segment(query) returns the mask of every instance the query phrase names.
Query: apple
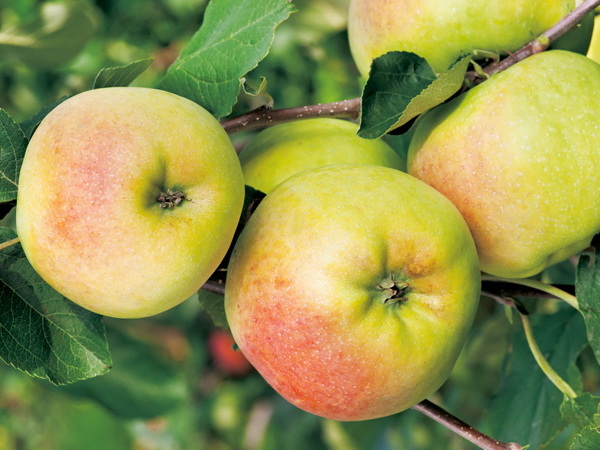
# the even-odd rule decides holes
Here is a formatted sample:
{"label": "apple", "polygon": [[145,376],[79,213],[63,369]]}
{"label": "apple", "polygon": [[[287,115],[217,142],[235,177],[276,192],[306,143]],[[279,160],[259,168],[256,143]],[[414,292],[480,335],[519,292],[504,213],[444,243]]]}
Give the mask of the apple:
{"label": "apple", "polygon": [[479,251],[482,271],[496,276],[518,278],[533,276],[552,264],[565,260],[586,248],[594,235],[600,231],[600,104],[597,99],[600,88],[600,65],[582,55],[560,50],[553,50],[534,55],[493,76],[482,84],[426,113],[417,122],[409,148],[408,172],[441,192],[455,204],[469,225]]}
{"label": "apple", "polygon": [[433,393],[446,381],[463,346],[478,304],[480,285],[480,274],[475,246],[466,224],[454,205],[432,188],[406,173],[394,169],[371,165],[339,164],[308,170],[288,178],[267,195],[250,218],[236,243],[229,263],[225,291],[225,308],[232,335],[246,357],[270,385],[291,403],[308,412],[331,419],[353,421],[382,417],[405,410]]}
{"label": "apple", "polygon": [[189,100],[158,89],[129,87],[99,89],[80,93],[63,102],[48,114],[36,130],[27,148],[20,174],[16,216],[17,231],[26,257],[45,281],[70,300],[98,314],[121,318],[145,317],[162,312],[184,301],[202,286],[221,261],[231,243],[241,212],[244,195],[243,177],[236,153],[228,136],[217,120],[201,107]]}
{"label": "apple", "polygon": [[544,32],[575,8],[576,0],[477,0],[454,2],[443,0],[351,0],[348,21],[348,33],[350,48],[357,67],[364,77],[368,76],[372,60],[390,51],[406,51],[415,53],[426,59],[436,72],[443,72],[462,54],[477,50],[497,53],[514,51]]}
{"label": "apple", "polygon": [[405,169],[405,161],[387,143],[380,139],[373,140],[363,139],[357,135],[358,124],[341,119],[320,117],[279,124],[262,130],[247,143],[240,155],[240,159],[246,184],[267,193],[284,180],[295,173],[322,166],[334,164],[347,163],[380,165],[398,169]]}
{"label": "apple", "polygon": [[241,351],[235,348],[235,342],[230,332],[223,329],[215,328],[209,335],[207,344],[208,344],[209,353],[216,368],[222,373],[226,375],[239,376],[243,376],[251,372],[252,367]]}

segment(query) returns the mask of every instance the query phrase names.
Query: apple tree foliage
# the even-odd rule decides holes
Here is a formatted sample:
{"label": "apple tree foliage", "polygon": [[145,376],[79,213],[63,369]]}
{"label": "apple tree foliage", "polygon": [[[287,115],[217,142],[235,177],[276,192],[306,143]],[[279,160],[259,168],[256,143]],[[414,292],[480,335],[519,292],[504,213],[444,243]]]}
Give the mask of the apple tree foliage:
{"label": "apple tree foliage", "polygon": [[[477,399],[486,414],[476,425],[495,439],[537,447],[562,445],[574,449],[600,448],[600,266],[598,238],[578,258],[548,269],[540,278],[519,284],[516,280],[506,292],[507,281],[491,280],[484,281],[481,316],[450,382],[462,387],[477,385],[480,360],[495,354],[494,389],[484,392],[464,388],[459,392]],[[102,317],[76,306],[45,283],[27,262],[10,221],[3,221],[0,232],[0,316],[0,359],[10,366],[33,377],[46,380],[77,397],[93,399],[111,413],[124,418],[151,418],[168,413],[182,404],[188,394],[180,379],[190,375],[173,365],[145,341],[126,332],[122,323],[107,323]],[[263,79],[257,91],[247,83],[247,76],[261,70],[261,62],[271,53],[279,26],[302,12],[304,1],[272,0],[210,0],[205,6],[201,26],[191,35],[174,60],[151,85],[194,100],[225,122],[240,111],[240,97],[253,97],[256,106],[278,100],[269,87],[285,81],[276,77]],[[422,57],[408,52],[393,52],[376,59],[362,89],[359,136],[374,139],[408,131],[414,118],[464,89],[467,72],[472,69],[470,54],[461,56],[446,72],[437,75]],[[40,70],[66,62],[79,52],[100,26],[94,11],[86,2],[47,2],[24,24],[8,26],[0,24],[0,59],[26,64]],[[15,205],[20,166],[29,139],[41,119],[66,96],[51,99],[37,112],[17,123],[5,110],[0,110],[0,219],[9,217]],[[322,431],[328,443],[352,441],[356,448],[368,448],[394,427],[389,418],[359,425],[322,421]],[[155,61],[149,57],[101,69],[86,89],[127,85],[138,81]],[[225,326],[222,295],[202,289],[198,295],[200,309],[209,312],[215,325]],[[470,398],[452,399],[453,390],[443,391],[439,400],[453,406],[453,414],[469,416]],[[263,388],[256,384],[246,384],[240,403],[246,402]],[[245,212],[261,195],[249,189]],[[314,427],[315,417],[307,417],[296,426]],[[334,68],[324,75],[335,79]],[[241,216],[240,227],[248,215]],[[566,303],[555,298],[571,299]]]}

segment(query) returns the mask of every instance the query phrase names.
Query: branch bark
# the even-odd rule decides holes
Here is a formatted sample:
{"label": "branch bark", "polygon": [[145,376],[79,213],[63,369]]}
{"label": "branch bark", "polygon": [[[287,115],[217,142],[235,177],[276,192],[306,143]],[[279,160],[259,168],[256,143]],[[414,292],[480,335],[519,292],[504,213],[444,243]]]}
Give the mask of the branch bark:
{"label": "branch bark", "polygon": [[355,98],[337,102],[282,109],[273,109],[264,106],[257,109],[233,118],[225,120],[221,123],[226,132],[230,134],[244,130],[255,129],[295,120],[303,119],[311,117],[320,117],[324,116],[333,117],[342,117],[355,119],[359,116],[361,99]]}
{"label": "branch bark", "polygon": [[200,288],[216,294],[224,295],[225,291],[225,287],[224,284],[214,280],[209,280]]}
{"label": "branch bark", "polygon": [[474,428],[465,422],[452,415],[442,408],[427,400],[425,400],[412,407],[412,409],[419,411],[464,438],[485,450],[518,450],[523,447],[516,443],[507,443],[496,440]]}

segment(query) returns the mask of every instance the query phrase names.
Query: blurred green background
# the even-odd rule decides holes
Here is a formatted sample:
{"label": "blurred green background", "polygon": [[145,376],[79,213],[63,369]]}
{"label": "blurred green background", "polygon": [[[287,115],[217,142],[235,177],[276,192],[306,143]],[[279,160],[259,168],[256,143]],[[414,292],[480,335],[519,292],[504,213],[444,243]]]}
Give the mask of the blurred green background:
{"label": "blurred green background", "polygon": [[[296,409],[272,391],[252,369],[224,367],[220,358],[231,343],[211,351],[216,328],[208,315],[202,311],[195,297],[176,308],[153,318],[133,321],[105,320],[115,367],[108,375],[62,387],[28,377],[4,364],[0,365],[0,450],[77,450],[298,449],[360,450],[365,449],[471,449],[476,447],[413,410],[383,419],[358,423],[342,423],[319,418]],[[90,88],[99,69],[126,64],[150,56],[155,63],[133,84],[152,87],[200,25],[207,0],[120,0],[70,1],[0,0],[0,105],[17,121],[23,121],[58,99]],[[248,84],[258,86],[263,76],[268,80],[267,91],[279,108],[342,100],[359,96],[362,88],[348,49],[346,33],[347,0],[295,0],[298,12],[278,28],[271,52],[248,77]],[[512,329],[502,307],[489,300],[483,300],[472,336],[453,374],[433,400],[466,421],[485,428],[485,409],[498,389]],[[262,105],[267,99],[241,93],[233,116]],[[399,153],[404,151],[404,137],[387,137]],[[214,301],[213,294],[201,292],[204,302]],[[10,226],[10,214],[2,224]],[[243,142],[244,134],[233,138]],[[587,378],[595,381],[596,371]]]}

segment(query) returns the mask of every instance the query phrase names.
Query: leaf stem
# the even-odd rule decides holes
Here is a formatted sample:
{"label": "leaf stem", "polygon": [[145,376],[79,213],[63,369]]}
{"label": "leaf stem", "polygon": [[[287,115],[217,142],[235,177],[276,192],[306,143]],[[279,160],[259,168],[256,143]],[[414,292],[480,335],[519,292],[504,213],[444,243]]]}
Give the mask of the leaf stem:
{"label": "leaf stem", "polygon": [[232,134],[239,131],[260,128],[290,121],[322,116],[333,117],[344,117],[355,119],[359,116],[361,101],[360,97],[336,102],[279,109],[273,109],[263,106],[249,112],[233,118],[222,121],[221,124],[227,133]]}
{"label": "leaf stem", "polygon": [[528,278],[524,279],[517,279],[497,277],[486,275],[482,275],[482,281],[492,281],[497,282],[510,283],[525,286],[544,292],[564,301],[574,308],[579,311],[579,305],[576,296],[556,287],[540,281]]}
{"label": "leaf stem", "polygon": [[0,243],[0,251],[4,250],[4,249],[16,244],[21,241],[19,237],[17,237],[2,243]]}
{"label": "leaf stem", "polygon": [[425,400],[411,407],[424,414],[464,438],[485,450],[517,450],[523,448],[518,443],[507,443],[496,440],[476,429],[449,413],[445,410],[437,405],[427,400]]}
{"label": "leaf stem", "polygon": [[529,318],[525,314],[520,314],[520,316],[523,326],[528,344],[535,359],[538,365],[544,373],[557,388],[565,395],[573,399],[577,397],[576,393],[570,385],[558,375],[554,369],[550,365],[542,353],[535,339]]}

